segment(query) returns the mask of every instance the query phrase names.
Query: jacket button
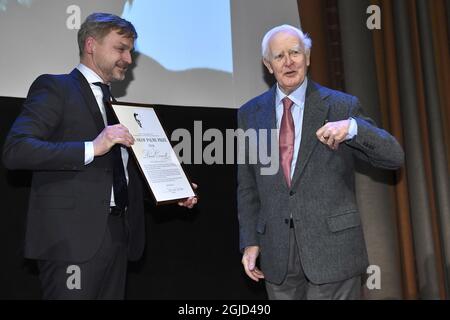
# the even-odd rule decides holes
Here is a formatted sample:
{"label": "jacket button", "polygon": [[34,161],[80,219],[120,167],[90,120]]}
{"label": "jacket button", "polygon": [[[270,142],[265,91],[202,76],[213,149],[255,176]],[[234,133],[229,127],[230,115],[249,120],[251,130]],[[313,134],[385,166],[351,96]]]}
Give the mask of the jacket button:
{"label": "jacket button", "polygon": [[293,196],[295,193],[295,191],[291,190],[289,193],[290,196]]}
{"label": "jacket button", "polygon": [[290,220],[288,219],[284,219],[285,224],[289,224]]}

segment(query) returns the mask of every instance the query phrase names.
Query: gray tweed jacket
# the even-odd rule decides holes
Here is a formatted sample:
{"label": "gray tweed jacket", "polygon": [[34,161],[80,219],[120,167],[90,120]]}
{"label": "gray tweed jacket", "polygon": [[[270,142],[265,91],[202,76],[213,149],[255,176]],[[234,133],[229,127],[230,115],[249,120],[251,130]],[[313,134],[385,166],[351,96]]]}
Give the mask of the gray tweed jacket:
{"label": "gray tweed jacket", "polygon": [[[281,168],[273,175],[261,175],[262,161],[258,160],[256,164],[238,164],[238,212],[240,231],[240,248],[242,252],[247,246],[256,245],[260,247],[260,264],[267,280],[274,283],[281,283],[286,275],[289,249],[289,217],[293,218],[301,262],[306,276],[312,283],[321,284],[344,280],[363,273],[368,265],[368,259],[360,216],[356,202],[354,179],[354,163],[355,157],[368,162],[377,167],[395,170],[403,164],[404,156],[402,148],[393,136],[381,129],[376,127],[373,121],[363,115],[357,98],[346,94],[323,87],[309,80],[306,95],[301,144],[290,189],[285,182]],[[238,127],[244,129],[276,129],[275,98],[276,86],[243,105],[238,112]],[[341,144],[337,151],[333,151],[318,141],[315,133],[327,121],[331,122],[346,119],[352,117],[357,121],[358,133],[353,139]],[[269,136],[267,140],[270,149],[271,140]],[[250,157],[246,148],[245,156]]]}

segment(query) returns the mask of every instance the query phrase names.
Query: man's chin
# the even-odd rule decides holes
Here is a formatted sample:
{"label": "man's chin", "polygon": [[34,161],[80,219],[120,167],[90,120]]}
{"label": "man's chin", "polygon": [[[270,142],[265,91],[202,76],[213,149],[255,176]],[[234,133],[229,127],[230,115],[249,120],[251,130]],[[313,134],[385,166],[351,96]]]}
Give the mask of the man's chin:
{"label": "man's chin", "polygon": [[113,77],[113,81],[123,81],[125,78],[125,72],[123,73],[118,73],[120,72],[116,73],[115,73]]}
{"label": "man's chin", "polygon": [[293,89],[300,87],[300,86],[302,82],[300,81],[294,81],[290,82],[285,82],[283,86],[283,87],[290,88],[290,89],[295,88]]}
{"label": "man's chin", "polygon": [[291,82],[287,82],[279,83],[279,85],[284,93],[289,94],[296,90],[296,89],[300,87],[303,82],[304,81],[293,81]]}

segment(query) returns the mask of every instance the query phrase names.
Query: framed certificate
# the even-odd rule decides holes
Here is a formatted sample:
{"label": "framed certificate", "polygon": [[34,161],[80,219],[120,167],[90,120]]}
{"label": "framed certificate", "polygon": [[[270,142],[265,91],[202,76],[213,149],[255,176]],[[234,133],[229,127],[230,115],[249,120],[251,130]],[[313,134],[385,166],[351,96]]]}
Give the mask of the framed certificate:
{"label": "framed certificate", "polygon": [[182,167],[161,124],[157,115],[153,107],[141,104],[112,102],[112,107],[120,123],[126,126],[135,140],[135,144],[131,148],[141,171],[152,193],[157,205],[176,202],[187,198],[196,196],[191,184]]}

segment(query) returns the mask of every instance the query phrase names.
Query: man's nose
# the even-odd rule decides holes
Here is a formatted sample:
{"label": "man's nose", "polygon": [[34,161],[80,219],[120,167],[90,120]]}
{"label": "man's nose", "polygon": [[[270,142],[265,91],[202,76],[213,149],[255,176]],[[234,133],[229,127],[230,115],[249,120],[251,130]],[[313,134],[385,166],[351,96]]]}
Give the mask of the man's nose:
{"label": "man's nose", "polygon": [[285,61],[285,65],[287,65],[287,66],[291,65],[293,61],[290,55],[288,54],[284,57],[286,57]]}
{"label": "man's nose", "polygon": [[124,55],[124,61],[128,63],[129,64],[133,63],[132,62],[132,56],[130,52],[125,52]]}

